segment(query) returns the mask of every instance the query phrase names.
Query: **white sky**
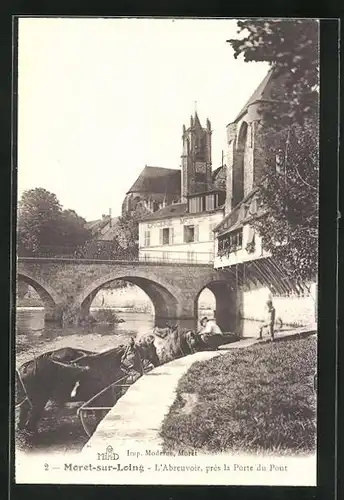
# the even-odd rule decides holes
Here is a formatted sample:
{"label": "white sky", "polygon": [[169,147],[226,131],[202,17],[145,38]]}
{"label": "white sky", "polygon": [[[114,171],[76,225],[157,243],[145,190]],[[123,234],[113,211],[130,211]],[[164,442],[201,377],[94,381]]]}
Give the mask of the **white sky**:
{"label": "white sky", "polygon": [[236,20],[192,20],[25,18],[19,20],[18,113],[18,187],[20,196],[23,190],[35,187],[42,187],[56,194],[64,208],[72,208],[88,220],[97,219],[111,207],[113,215],[119,215],[123,198],[145,165],[179,168],[182,149],[181,137],[183,124],[188,125],[197,100],[197,109],[202,125],[208,116],[213,127],[212,146],[213,170],[221,164],[221,151],[226,152],[226,125],[232,121],[268,71],[266,63],[244,63],[242,59],[234,60],[232,47],[225,40],[236,36]]}

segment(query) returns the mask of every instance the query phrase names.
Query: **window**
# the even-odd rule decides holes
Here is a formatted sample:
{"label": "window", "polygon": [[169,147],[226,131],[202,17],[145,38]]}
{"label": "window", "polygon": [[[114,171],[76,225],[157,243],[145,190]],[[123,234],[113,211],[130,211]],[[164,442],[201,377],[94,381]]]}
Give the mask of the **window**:
{"label": "window", "polygon": [[208,211],[214,210],[215,208],[215,195],[213,194],[206,196],[206,205],[205,209]]}
{"label": "window", "polygon": [[170,232],[169,228],[164,228],[163,231],[163,245],[168,245],[169,243],[169,232]]}
{"label": "window", "polygon": [[218,255],[225,255],[238,250],[242,249],[242,229],[240,229],[219,237],[218,246]]}
{"label": "window", "polygon": [[145,247],[150,246],[150,231],[144,231],[144,245]]}
{"label": "window", "polygon": [[192,213],[197,213],[202,211],[202,198],[200,197],[194,197],[190,199],[189,200],[189,212]]}
{"label": "window", "polygon": [[206,210],[206,196],[202,196],[201,199],[201,210],[202,212]]}
{"label": "window", "polygon": [[160,229],[160,236],[159,240],[160,245],[166,245],[173,244],[173,238],[174,234],[173,232],[173,228],[162,228],[164,229]]}
{"label": "window", "polygon": [[250,138],[250,142],[249,146],[252,148],[253,147],[254,133],[254,122],[252,122],[249,128],[250,128],[250,132],[249,136]]}
{"label": "window", "polygon": [[153,212],[157,211],[160,207],[160,204],[156,201],[154,201],[153,204]]}
{"label": "window", "polygon": [[184,242],[186,243],[190,243],[195,241],[195,226],[184,226]]}

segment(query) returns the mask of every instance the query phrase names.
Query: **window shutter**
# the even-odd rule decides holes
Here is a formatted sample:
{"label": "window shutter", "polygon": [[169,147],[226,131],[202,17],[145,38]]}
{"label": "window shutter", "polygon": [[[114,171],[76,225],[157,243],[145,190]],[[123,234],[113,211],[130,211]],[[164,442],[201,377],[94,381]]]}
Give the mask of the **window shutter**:
{"label": "window shutter", "polygon": [[253,228],[250,224],[248,227],[248,233],[247,244],[250,244],[254,242],[255,233],[254,226]]}
{"label": "window shutter", "polygon": [[194,240],[195,242],[199,241],[199,227],[200,226],[196,225],[194,227]]}
{"label": "window shutter", "polygon": [[159,230],[159,244],[162,245],[163,243],[163,230],[161,227]]}
{"label": "window shutter", "polygon": [[171,246],[174,242],[174,229],[172,226],[170,229],[170,235],[169,233],[170,239],[169,237],[170,241]]}

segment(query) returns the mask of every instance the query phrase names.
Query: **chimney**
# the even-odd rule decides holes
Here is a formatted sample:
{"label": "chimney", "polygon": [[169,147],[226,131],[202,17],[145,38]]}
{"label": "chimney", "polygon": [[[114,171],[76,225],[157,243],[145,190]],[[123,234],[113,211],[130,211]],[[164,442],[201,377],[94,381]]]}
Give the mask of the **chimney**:
{"label": "chimney", "polygon": [[109,226],[112,227],[112,211],[110,207],[109,210]]}

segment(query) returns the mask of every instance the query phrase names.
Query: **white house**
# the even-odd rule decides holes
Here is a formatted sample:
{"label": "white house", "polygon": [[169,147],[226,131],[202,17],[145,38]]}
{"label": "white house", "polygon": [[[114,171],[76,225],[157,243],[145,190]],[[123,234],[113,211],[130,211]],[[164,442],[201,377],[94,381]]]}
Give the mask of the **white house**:
{"label": "white house", "polygon": [[[140,222],[139,231],[139,259],[144,260],[159,261],[164,260],[172,262],[213,263],[215,254],[214,243],[214,229],[223,218],[223,205],[219,207],[214,205],[214,209],[202,212],[198,211],[193,212],[188,211],[188,204],[193,202],[189,199],[187,203],[180,203],[169,206],[147,216]],[[211,196],[215,198],[218,193],[213,193]]]}
{"label": "white house", "polygon": [[206,128],[202,128],[197,112],[195,116],[191,118],[189,128],[183,127],[183,147],[181,171],[181,196],[177,203],[170,204],[148,215],[141,220],[139,226],[139,260],[204,263],[213,263],[215,254],[214,245],[214,229],[223,218],[224,213],[225,193],[224,179],[225,165],[212,172],[211,153],[211,124],[207,119]]}

